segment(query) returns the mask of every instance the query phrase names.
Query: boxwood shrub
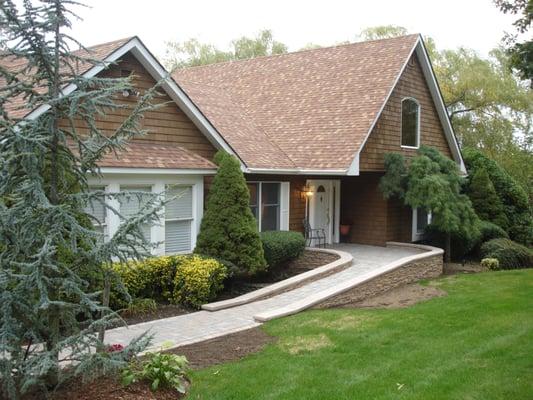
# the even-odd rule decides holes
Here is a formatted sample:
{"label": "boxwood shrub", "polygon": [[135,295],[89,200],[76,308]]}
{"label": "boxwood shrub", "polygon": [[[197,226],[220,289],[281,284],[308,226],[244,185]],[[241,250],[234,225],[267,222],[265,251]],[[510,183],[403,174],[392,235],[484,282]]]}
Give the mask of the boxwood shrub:
{"label": "boxwood shrub", "polygon": [[143,260],[114,264],[112,268],[115,273],[115,279],[111,295],[111,308],[116,309],[128,308],[132,299],[152,299],[158,302],[176,302],[184,305],[196,307],[212,299],[222,287],[222,283],[227,275],[227,268],[216,260],[195,255],[178,255],[172,256],[151,257]]}
{"label": "boxwood shrub", "polygon": [[493,239],[483,244],[480,251],[483,258],[494,258],[498,260],[500,269],[512,269],[533,267],[533,251],[522,245],[508,239],[500,238],[498,239]]}
{"label": "boxwood shrub", "polygon": [[197,308],[215,298],[217,293],[223,288],[223,282],[227,275],[227,270],[225,266],[217,260],[210,258],[205,258],[198,255],[194,255],[185,259],[177,266],[174,281],[174,301],[181,304],[192,307]]}
{"label": "boxwood shrub", "polygon": [[269,268],[275,268],[286,262],[297,258],[303,253],[306,243],[302,234],[298,232],[288,231],[269,231],[261,233],[261,239],[267,264]]}

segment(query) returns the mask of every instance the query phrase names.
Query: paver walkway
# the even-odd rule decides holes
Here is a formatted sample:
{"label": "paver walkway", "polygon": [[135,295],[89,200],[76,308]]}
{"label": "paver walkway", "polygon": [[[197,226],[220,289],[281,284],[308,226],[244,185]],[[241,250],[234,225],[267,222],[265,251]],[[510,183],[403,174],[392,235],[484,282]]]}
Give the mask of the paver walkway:
{"label": "paver walkway", "polygon": [[422,252],[417,248],[383,247],[349,244],[340,244],[332,248],[351,253],[354,257],[352,265],[344,270],[290,291],[265,299],[235,307],[212,312],[204,311],[137,324],[126,327],[116,328],[106,332],[106,342],[126,345],[135,337],[148,330],[154,335],[152,348],[159,348],[163,342],[172,341],[174,346],[178,346],[192,343],[250,328],[261,325],[252,318],[258,313],[283,307],[319,291],[332,287],[345,280],[357,277],[387,264],[397,259]]}

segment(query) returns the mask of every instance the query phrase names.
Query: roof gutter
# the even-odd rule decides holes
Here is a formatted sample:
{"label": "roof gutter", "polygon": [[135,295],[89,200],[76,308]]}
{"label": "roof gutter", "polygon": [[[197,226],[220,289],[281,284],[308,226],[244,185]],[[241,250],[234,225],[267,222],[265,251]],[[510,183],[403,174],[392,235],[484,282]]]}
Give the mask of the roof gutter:
{"label": "roof gutter", "polygon": [[284,169],[257,168],[246,168],[242,172],[253,174],[279,174],[302,175],[347,175],[348,170],[344,169],[304,169],[300,168]]}

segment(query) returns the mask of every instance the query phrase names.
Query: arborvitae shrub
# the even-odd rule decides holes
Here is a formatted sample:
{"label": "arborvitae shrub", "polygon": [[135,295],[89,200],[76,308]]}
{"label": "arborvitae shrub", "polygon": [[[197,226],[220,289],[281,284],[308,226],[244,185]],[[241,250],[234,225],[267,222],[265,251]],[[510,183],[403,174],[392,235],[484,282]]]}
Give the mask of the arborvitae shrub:
{"label": "arborvitae shrub", "polygon": [[256,221],[249,207],[249,191],[238,161],[235,157],[224,152],[218,152],[214,159],[219,168],[215,176],[208,195],[207,204],[194,252],[203,255],[215,258],[233,267],[232,275],[241,276],[251,276],[266,269],[266,263]]}
{"label": "arborvitae shrub", "polygon": [[498,196],[503,204],[509,227],[507,231],[511,239],[530,247],[533,242],[533,219],[531,209],[526,191],[502,168],[494,161],[482,154],[478,149],[463,149],[463,155],[469,174],[473,176],[481,168],[486,170]]}
{"label": "arborvitae shrub", "polygon": [[482,220],[489,221],[505,229],[508,229],[508,220],[505,214],[503,204],[497,194],[487,172],[483,167],[475,171],[469,183],[468,194],[478,217]]}

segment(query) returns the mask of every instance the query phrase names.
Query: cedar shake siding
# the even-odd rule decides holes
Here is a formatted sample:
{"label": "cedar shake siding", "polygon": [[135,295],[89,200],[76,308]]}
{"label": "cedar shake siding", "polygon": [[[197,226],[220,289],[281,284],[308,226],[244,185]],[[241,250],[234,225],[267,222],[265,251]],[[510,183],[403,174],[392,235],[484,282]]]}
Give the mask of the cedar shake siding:
{"label": "cedar shake siding", "polygon": [[[207,159],[212,160],[216,150],[203,134],[167,94],[161,90],[154,103],[167,103],[154,110],[146,112],[142,121],[142,127],[147,130],[147,135],[134,139],[135,141],[157,143],[168,145],[176,145]],[[133,86],[142,93],[154,86],[156,82],[144,67],[128,52],[117,64],[102,72],[100,76],[113,77],[121,77],[131,71],[133,75]],[[118,109],[107,112],[98,123],[99,127],[105,132],[112,133],[124,120],[130,114],[128,109]],[[120,102],[133,106],[138,99],[133,96],[126,98],[121,98]],[[74,122],[79,132],[83,133],[87,129],[85,124],[81,119]]]}
{"label": "cedar shake siding", "polygon": [[360,155],[360,171],[384,171],[384,154],[390,152],[398,152],[410,157],[416,154],[416,149],[401,148],[401,103],[403,98],[412,97],[420,103],[420,144],[434,147],[450,158],[452,157],[451,152],[427,84],[417,57],[413,54],[375,125]]}

